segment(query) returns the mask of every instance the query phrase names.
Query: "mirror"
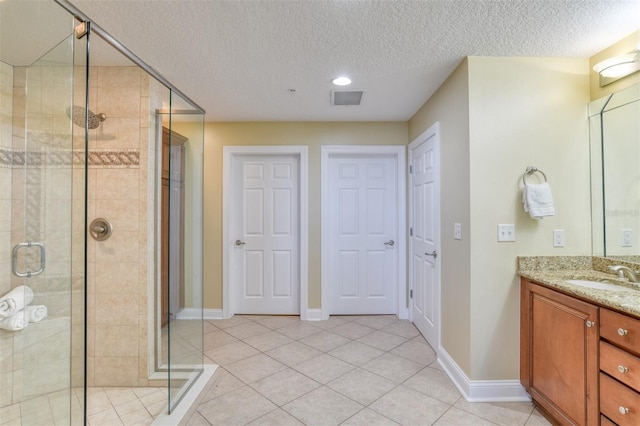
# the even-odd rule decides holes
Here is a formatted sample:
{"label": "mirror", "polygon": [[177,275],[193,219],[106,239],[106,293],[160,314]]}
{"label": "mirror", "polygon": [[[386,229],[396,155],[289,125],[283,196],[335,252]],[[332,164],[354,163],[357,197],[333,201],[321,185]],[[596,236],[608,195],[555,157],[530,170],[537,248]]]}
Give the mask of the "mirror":
{"label": "mirror", "polygon": [[602,256],[640,264],[640,83],[593,102],[589,105],[589,117],[591,160],[591,175],[593,251],[593,256]]}

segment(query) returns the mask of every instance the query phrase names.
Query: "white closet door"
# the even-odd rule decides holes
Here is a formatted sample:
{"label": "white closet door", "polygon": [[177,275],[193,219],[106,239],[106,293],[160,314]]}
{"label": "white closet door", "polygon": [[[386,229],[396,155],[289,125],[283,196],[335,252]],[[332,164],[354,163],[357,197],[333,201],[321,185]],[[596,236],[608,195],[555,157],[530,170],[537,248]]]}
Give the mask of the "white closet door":
{"label": "white closet door", "polygon": [[298,179],[299,167],[297,156],[235,156],[235,175],[234,229],[231,235],[236,239],[233,250],[234,268],[232,285],[235,302],[234,314],[299,314],[300,273],[299,268],[299,197]]}
{"label": "white closet door", "polygon": [[397,279],[398,257],[396,246],[397,234],[397,189],[396,158],[383,156],[336,156],[330,158],[329,174],[330,190],[330,215],[331,291],[330,314],[397,314],[397,302],[398,284]]}
{"label": "white closet door", "polygon": [[440,261],[439,257],[440,249],[439,226],[439,156],[435,136],[422,141],[418,141],[410,146],[412,169],[410,203],[413,233],[410,240],[411,258],[410,264],[411,282],[413,293],[411,308],[411,319],[433,348],[439,348],[440,318]]}

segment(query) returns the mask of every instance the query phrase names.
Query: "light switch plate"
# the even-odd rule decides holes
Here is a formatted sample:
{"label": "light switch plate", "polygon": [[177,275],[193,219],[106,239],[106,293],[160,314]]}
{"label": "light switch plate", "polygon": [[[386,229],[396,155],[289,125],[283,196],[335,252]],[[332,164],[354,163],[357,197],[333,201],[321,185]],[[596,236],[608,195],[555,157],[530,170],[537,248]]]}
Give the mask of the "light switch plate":
{"label": "light switch plate", "polygon": [[515,242],[515,224],[498,224],[498,234],[497,238],[498,242]]}
{"label": "light switch plate", "polygon": [[463,239],[462,238],[461,224],[459,223],[454,223],[454,239],[459,240]]}
{"label": "light switch plate", "polygon": [[633,243],[633,230],[631,229],[622,229],[621,232],[621,246],[624,247],[632,247]]}

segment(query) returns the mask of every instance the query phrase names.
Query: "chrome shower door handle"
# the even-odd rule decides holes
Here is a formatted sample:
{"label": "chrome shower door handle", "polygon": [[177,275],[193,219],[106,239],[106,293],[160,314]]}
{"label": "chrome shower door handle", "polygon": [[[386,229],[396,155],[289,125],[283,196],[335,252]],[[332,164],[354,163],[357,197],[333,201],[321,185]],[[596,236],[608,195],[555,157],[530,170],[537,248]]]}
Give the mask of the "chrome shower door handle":
{"label": "chrome shower door handle", "polygon": [[[45,248],[43,243],[37,242],[29,242],[25,243],[20,243],[15,246],[12,251],[12,270],[13,274],[19,277],[24,277],[29,278],[40,274],[44,272],[46,261],[46,253]],[[39,269],[35,271],[31,271],[23,272],[18,271],[18,256],[20,249],[25,248],[34,247],[39,248],[40,256],[40,262]]]}

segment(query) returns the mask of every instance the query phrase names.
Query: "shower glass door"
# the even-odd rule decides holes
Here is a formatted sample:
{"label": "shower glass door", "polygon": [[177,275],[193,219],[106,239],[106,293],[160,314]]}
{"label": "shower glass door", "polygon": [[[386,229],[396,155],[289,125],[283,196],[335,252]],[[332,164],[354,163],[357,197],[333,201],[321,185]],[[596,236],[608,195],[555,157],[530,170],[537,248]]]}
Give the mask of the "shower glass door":
{"label": "shower glass door", "polygon": [[69,119],[64,110],[72,101],[73,87],[72,38],[68,37],[35,63],[25,69],[25,119],[24,140],[17,143],[22,145],[25,159],[23,167],[14,169],[14,188],[19,208],[13,210],[12,224],[23,225],[23,229],[13,234],[14,285],[22,285],[26,293],[30,290],[34,293],[30,311],[39,312],[35,315],[27,315],[30,321],[21,334],[23,419],[23,424],[33,424],[48,418],[62,422],[70,416],[71,348],[71,252],[72,223],[71,219],[72,195],[72,137]]}
{"label": "shower glass door", "polygon": [[[82,178],[76,181],[82,195],[74,194],[74,176],[83,174],[83,159],[79,158],[74,169],[73,129],[66,108],[74,102],[74,75],[83,71],[83,65],[74,66],[74,18],[53,2],[0,1],[1,58],[0,149],[0,245],[1,265],[0,289],[0,419],[3,424],[29,425],[50,424],[83,424],[83,361],[82,322],[74,335],[74,314],[83,317],[83,240],[74,239],[74,228],[82,235],[84,225],[75,221],[85,214],[73,215],[74,197],[85,195]],[[75,288],[81,296],[74,301],[72,295]],[[77,253],[71,249],[75,241],[79,244]],[[84,208],[81,202],[78,207],[82,213]]]}
{"label": "shower glass door", "polygon": [[168,336],[166,361],[169,382],[168,397],[169,411],[173,410],[203,370],[203,332],[202,241],[202,211],[203,139],[204,117],[201,111],[196,110],[178,94],[172,91],[169,114],[165,116],[168,169],[167,196],[165,202],[168,229],[167,266],[168,282],[166,298],[169,308],[166,330]]}

